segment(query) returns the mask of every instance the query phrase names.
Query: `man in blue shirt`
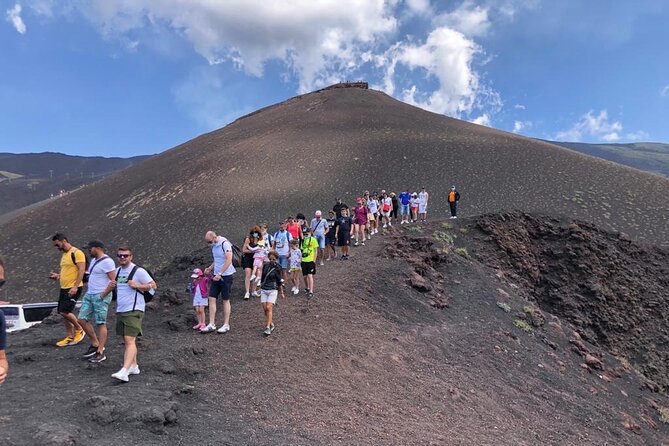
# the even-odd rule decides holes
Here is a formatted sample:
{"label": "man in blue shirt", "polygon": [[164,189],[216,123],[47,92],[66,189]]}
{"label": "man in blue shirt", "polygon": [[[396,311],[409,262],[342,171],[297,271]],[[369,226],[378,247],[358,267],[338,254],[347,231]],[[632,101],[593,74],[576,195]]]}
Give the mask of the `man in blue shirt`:
{"label": "man in blue shirt", "polygon": [[400,193],[399,198],[400,202],[400,206],[401,224],[409,223],[410,207],[410,203],[411,195],[408,189]]}

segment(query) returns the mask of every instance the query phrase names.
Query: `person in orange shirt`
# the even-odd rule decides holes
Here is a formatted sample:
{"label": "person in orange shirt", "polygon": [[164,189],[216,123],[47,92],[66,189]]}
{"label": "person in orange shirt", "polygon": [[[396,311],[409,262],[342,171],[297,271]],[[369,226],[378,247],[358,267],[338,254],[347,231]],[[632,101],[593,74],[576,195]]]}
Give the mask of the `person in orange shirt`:
{"label": "person in orange shirt", "polygon": [[457,204],[460,198],[460,194],[459,193],[456,189],[455,185],[453,185],[448,195],[448,201],[450,208],[451,215],[450,219],[456,219],[457,217]]}
{"label": "person in orange shirt", "polygon": [[85,336],[85,332],[79,323],[77,318],[73,313],[77,300],[81,297],[83,286],[83,279],[86,267],[86,258],[84,252],[70,244],[66,236],[61,233],[57,233],[52,238],[53,246],[62,252],[60,263],[60,273],[51,272],[49,278],[60,281],[60,289],[58,305],[58,312],[63,316],[66,329],[66,337],[60,340],[55,344],[59,347],[63,347],[78,344]]}

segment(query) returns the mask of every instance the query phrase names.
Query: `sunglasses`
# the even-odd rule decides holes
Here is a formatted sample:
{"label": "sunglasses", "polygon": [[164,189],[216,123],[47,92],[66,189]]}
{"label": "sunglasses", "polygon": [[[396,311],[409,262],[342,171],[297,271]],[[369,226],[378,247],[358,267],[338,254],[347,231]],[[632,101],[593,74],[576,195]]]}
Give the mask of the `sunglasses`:
{"label": "sunglasses", "polygon": [[117,258],[123,259],[128,258],[132,255],[130,254],[117,254]]}

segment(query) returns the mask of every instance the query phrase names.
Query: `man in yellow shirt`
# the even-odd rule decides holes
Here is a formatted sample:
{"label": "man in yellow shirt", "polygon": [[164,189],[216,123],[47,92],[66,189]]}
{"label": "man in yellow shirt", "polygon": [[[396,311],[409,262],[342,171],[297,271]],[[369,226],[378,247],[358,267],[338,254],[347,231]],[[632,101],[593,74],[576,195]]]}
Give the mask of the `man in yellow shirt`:
{"label": "man in yellow shirt", "polygon": [[59,347],[63,347],[78,344],[84,338],[85,333],[73,312],[77,301],[81,296],[83,285],[83,279],[86,267],[86,261],[85,254],[79,249],[71,245],[65,235],[61,233],[57,233],[52,238],[53,246],[62,252],[60,263],[60,273],[51,272],[49,277],[53,280],[59,280],[60,284],[60,291],[58,305],[58,312],[63,316],[66,329],[66,337],[60,340],[55,344]]}

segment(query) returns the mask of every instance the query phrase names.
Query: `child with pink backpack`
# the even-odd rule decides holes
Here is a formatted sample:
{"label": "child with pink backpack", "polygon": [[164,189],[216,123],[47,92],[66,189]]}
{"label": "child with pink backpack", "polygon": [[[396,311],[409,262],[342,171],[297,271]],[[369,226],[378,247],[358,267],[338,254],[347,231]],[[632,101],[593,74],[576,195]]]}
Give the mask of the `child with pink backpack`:
{"label": "child with pink backpack", "polygon": [[205,316],[205,307],[208,307],[208,293],[210,278],[209,276],[205,276],[200,268],[197,268],[192,271],[191,278],[194,280],[189,284],[188,289],[193,299],[193,306],[195,309],[198,324],[192,327],[195,330],[199,330],[206,327]]}

